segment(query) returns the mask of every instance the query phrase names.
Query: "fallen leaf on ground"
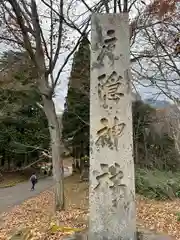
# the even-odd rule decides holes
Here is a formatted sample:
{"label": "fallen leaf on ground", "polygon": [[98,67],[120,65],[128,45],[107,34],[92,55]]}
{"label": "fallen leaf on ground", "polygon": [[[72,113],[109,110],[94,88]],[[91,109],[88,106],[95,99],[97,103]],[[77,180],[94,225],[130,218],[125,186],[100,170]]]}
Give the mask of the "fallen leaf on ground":
{"label": "fallen leaf on ground", "polygon": [[[79,183],[79,177],[73,176],[65,180],[66,211],[61,211],[53,212],[54,198],[53,190],[48,190],[33,198],[26,201],[22,204],[11,209],[11,211],[2,215],[0,220],[0,240],[7,240],[19,229],[27,228],[31,229],[32,236],[31,240],[60,240],[62,236],[76,232],[76,229],[86,229],[88,222],[88,183]],[[180,240],[180,223],[178,220],[177,216],[180,211],[180,200],[169,201],[159,202],[161,201],[149,200],[140,196],[136,196],[138,225],[159,232],[166,233],[171,236],[175,237],[175,239]],[[54,224],[57,231],[51,231],[52,223]]]}

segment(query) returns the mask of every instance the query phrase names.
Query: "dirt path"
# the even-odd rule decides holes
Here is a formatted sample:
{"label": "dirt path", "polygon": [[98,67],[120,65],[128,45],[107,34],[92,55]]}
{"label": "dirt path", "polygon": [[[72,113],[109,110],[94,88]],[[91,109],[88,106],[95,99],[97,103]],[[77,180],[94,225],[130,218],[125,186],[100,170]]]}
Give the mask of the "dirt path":
{"label": "dirt path", "polygon": [[[49,178],[41,179],[39,180],[37,185],[35,191],[30,191],[31,186],[30,182],[25,182],[17,184],[16,186],[2,189],[0,189],[0,213],[7,211],[12,207],[16,205],[20,204],[24,201],[28,199],[37,195],[43,191],[53,186],[53,181],[52,177],[47,177]],[[65,177],[69,176],[71,173],[66,168],[65,171]]]}

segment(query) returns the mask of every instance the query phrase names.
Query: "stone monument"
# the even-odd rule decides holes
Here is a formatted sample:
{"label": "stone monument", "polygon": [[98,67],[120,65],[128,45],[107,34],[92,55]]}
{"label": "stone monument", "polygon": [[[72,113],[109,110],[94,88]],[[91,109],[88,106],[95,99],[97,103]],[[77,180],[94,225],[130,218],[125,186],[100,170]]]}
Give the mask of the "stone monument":
{"label": "stone monument", "polygon": [[91,54],[91,84],[90,115],[90,205],[89,228],[89,240],[135,240],[136,225],[135,216],[135,188],[134,171],[133,152],[132,121],[131,98],[130,72],[129,33],[129,21],[127,12],[122,14],[93,14],[92,19],[92,37],[91,41],[92,45]]}

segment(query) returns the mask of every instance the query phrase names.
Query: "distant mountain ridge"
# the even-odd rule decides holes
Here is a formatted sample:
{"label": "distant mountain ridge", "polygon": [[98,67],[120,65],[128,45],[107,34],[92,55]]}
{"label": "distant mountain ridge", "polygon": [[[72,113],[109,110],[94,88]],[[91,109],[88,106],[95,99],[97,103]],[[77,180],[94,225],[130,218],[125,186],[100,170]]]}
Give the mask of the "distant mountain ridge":
{"label": "distant mountain ridge", "polygon": [[152,107],[159,108],[164,108],[170,105],[170,102],[169,102],[165,100],[159,100],[149,99],[145,99],[144,102],[152,106]]}

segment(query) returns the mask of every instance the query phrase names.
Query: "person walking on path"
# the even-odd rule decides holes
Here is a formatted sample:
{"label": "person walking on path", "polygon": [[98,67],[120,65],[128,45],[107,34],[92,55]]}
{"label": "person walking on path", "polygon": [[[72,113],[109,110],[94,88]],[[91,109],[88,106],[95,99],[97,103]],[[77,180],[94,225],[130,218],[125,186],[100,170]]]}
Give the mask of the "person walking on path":
{"label": "person walking on path", "polygon": [[30,178],[30,180],[32,184],[31,190],[32,192],[35,188],[34,189],[36,182],[37,184],[37,177],[35,173],[34,172]]}

